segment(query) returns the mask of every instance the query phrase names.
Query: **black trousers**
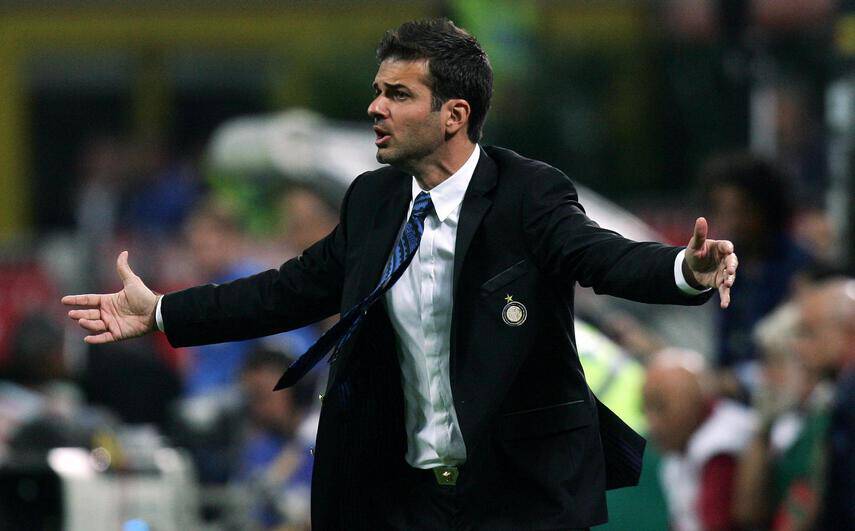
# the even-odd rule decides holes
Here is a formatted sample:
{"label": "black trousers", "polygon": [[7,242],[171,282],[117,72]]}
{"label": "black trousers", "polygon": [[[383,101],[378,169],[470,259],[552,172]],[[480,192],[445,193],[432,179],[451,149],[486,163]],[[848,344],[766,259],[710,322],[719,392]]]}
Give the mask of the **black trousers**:
{"label": "black trousers", "polygon": [[[466,506],[466,491],[473,486],[467,481],[465,467],[462,471],[457,485],[439,485],[433,471],[416,469],[407,466],[401,476],[391,481],[385,512],[387,528],[399,531],[488,531],[472,519]],[[557,531],[590,531],[587,529],[566,529]]]}
{"label": "black trousers", "polygon": [[455,485],[438,485],[433,471],[417,469],[407,466],[401,476],[394,482],[388,501],[387,522],[391,529],[405,531],[435,531],[439,530],[460,531],[476,531],[476,527],[466,519],[462,491],[465,487],[461,484]]}

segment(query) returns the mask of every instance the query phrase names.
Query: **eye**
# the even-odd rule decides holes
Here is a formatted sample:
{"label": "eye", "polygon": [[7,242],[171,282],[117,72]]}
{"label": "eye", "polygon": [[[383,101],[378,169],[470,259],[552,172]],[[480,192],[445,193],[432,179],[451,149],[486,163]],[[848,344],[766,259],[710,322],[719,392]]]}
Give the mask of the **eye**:
{"label": "eye", "polygon": [[392,98],[397,101],[402,101],[406,100],[409,96],[409,95],[403,92],[397,91],[392,94]]}

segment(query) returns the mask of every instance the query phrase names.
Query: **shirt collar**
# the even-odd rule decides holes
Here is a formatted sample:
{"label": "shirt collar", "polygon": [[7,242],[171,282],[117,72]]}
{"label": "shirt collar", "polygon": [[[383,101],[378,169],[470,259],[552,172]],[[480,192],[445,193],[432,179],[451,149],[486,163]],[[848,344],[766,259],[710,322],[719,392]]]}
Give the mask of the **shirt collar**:
{"label": "shirt collar", "polygon": [[[480,146],[476,145],[472,153],[465,163],[452,175],[429,191],[434,208],[438,218],[441,223],[461,204],[480,157]],[[412,183],[412,195],[413,199],[423,191],[414,177]]]}

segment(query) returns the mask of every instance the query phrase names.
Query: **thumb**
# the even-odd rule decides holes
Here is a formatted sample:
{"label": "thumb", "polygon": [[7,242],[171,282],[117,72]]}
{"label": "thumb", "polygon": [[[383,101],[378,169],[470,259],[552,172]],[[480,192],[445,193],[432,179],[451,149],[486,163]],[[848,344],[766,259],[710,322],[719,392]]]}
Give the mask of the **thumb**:
{"label": "thumb", "polygon": [[128,282],[135,278],[135,275],[131,269],[128,263],[128,251],[122,251],[119,255],[117,259],[117,271],[121,280],[122,280],[123,285],[127,285]]}
{"label": "thumb", "polygon": [[689,243],[689,248],[696,251],[702,250],[708,233],[708,225],[706,220],[703,216],[696,219],[693,235]]}

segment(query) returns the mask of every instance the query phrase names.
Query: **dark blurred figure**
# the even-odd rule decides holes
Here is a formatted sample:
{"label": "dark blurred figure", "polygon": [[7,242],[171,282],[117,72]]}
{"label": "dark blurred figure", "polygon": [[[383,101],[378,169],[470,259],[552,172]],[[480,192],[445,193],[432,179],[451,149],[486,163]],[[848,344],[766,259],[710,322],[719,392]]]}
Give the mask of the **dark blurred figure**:
{"label": "dark blurred figure", "polygon": [[58,530],[62,528],[63,492],[57,475],[47,466],[47,453],[55,447],[92,447],[95,435],[114,426],[114,422],[107,415],[83,405],[81,392],[70,382],[63,349],[63,332],[56,320],[44,313],[36,312],[25,317],[13,331],[9,359],[0,378],[0,529],[19,530]]}
{"label": "dark blurred figure", "polygon": [[64,390],[56,383],[66,378],[62,347],[62,330],[54,321],[42,314],[30,314],[23,319],[12,333],[10,355],[0,382],[0,529],[35,529],[60,530],[62,519],[60,486],[56,476],[46,467],[45,456],[50,449],[57,446],[87,445],[89,434],[69,419],[77,404],[77,397],[69,387]]}
{"label": "dark blurred figure", "polygon": [[172,402],[180,396],[181,388],[180,379],[158,353],[157,347],[150,336],[125,343],[89,346],[85,370],[80,380],[88,401],[108,408],[127,424],[154,424],[161,430],[165,425]]}
{"label": "dark blurred figure", "polygon": [[[202,395],[184,399],[179,405],[172,435],[175,442],[189,450],[196,464],[200,481],[206,487],[232,484],[241,495],[240,507],[248,518],[237,523],[239,528],[247,528],[248,522],[266,529],[308,529],[312,459],[311,452],[317,428],[317,408],[310,408],[315,387],[310,380],[284,392],[272,393],[273,386],[292,360],[284,354],[258,345],[247,354],[236,382],[216,395]],[[234,513],[219,507],[204,507],[207,521],[234,518]]]}
{"label": "dark blurred figure", "polygon": [[799,351],[802,361],[808,369],[834,383],[834,392],[830,408],[827,448],[828,454],[822,499],[818,508],[819,514],[815,528],[826,530],[855,530],[855,278],[839,278],[821,283],[813,290],[801,296],[800,307],[802,324]]}
{"label": "dark blurred figure", "polygon": [[810,267],[814,259],[793,242],[790,232],[795,205],[792,200],[792,191],[782,173],[773,164],[748,154],[729,154],[712,159],[705,166],[700,176],[705,199],[711,206],[711,225],[723,234],[734,234],[733,244],[739,249],[740,267],[740,279],[735,287],[735,295],[729,308],[718,313],[717,363],[730,378],[731,394],[753,390],[758,380],[757,351],[751,335],[756,323],[787,297],[791,290],[794,275]]}
{"label": "dark blurred figure", "polygon": [[84,406],[81,392],[69,379],[63,351],[63,331],[55,320],[42,313],[33,313],[22,320],[14,332],[10,357],[0,384],[0,460],[7,454],[42,454],[57,446],[89,446],[93,431],[106,421],[105,417]]}
{"label": "dark blurred figure", "polygon": [[277,351],[261,349],[253,352],[246,361],[240,380],[246,406],[247,420],[239,458],[238,481],[245,483],[252,493],[252,518],[266,529],[308,530],[312,468],[312,452],[316,430],[316,419],[306,417],[306,408],[311,404],[312,388],[303,386],[275,393],[271,391],[291,361]]}
{"label": "dark blurred figure", "polygon": [[8,362],[5,376],[12,381],[32,389],[38,389],[42,384],[66,379],[68,374],[63,355],[63,331],[55,320],[42,313],[32,313],[24,318],[19,324],[12,341],[11,350],[11,357]]}
{"label": "dark blurred figure", "polygon": [[713,394],[703,356],[695,352],[669,349],[656,354],[649,363],[644,389],[644,405],[652,440],[664,454],[661,464],[660,476],[668,505],[670,526],[675,531],[721,531],[737,529],[732,509],[738,456],[753,435],[755,422],[752,412],[738,403],[724,399],[719,399]]}
{"label": "dark blurred figure", "polygon": [[784,531],[812,529],[822,485],[830,392],[830,386],[823,381],[821,373],[805,365],[798,350],[802,318],[798,303],[791,301],[780,306],[759,322],[755,330],[756,341],[762,354],[762,380],[753,400],[760,419],[758,432],[740,458],[734,510],[740,523],[746,528]]}

